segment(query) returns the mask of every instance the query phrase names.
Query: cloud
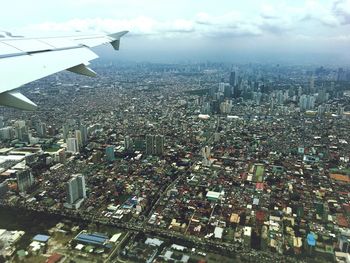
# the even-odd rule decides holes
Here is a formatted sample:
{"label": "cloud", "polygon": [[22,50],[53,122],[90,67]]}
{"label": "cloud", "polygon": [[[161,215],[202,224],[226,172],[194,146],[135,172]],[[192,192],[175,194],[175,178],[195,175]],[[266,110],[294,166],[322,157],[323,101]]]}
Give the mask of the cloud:
{"label": "cloud", "polygon": [[[305,28],[312,22],[318,23],[322,26],[333,28],[340,27],[343,25],[350,24],[350,0],[336,0],[323,5],[318,1],[314,0],[308,0],[301,6],[290,6],[284,1],[280,1],[273,5],[264,3],[259,6],[259,12],[245,13],[234,10],[218,15],[214,15],[204,12],[200,12],[187,19],[181,17],[163,20],[149,16],[140,16],[124,19],[93,18],[81,19],[73,19],[63,22],[51,22],[51,21],[30,25],[23,28],[21,33],[32,32],[48,33],[55,32],[72,32],[76,31],[89,32],[114,32],[120,30],[130,30],[128,37],[143,35],[152,38],[169,38],[186,37],[189,35],[194,38],[214,38],[257,37],[269,35],[279,36],[294,33],[301,33],[305,34]],[[94,3],[98,0],[89,0],[90,2]],[[102,0],[107,2],[113,0]]]}
{"label": "cloud", "polygon": [[337,0],[336,2],[335,0],[333,7],[333,11],[335,15],[340,21],[341,24],[345,25],[350,24],[350,0]]}

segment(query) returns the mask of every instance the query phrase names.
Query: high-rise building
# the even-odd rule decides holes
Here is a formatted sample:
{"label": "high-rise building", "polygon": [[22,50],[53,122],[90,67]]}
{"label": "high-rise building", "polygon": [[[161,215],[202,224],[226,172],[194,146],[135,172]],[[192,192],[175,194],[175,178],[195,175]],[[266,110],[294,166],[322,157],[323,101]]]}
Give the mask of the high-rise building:
{"label": "high-rise building", "polygon": [[233,71],[230,73],[230,77],[229,82],[230,86],[234,87],[237,83],[236,82],[236,73],[237,72]]}
{"label": "high-rise building", "polygon": [[63,138],[66,142],[68,137],[69,131],[69,126],[66,124],[64,124],[62,128],[63,134]]}
{"label": "high-rise building", "polygon": [[314,108],[315,106],[315,97],[312,95],[305,95],[305,94],[301,96],[299,100],[299,106],[301,111],[310,110]]}
{"label": "high-rise building", "polygon": [[128,151],[132,149],[132,141],[130,137],[131,136],[125,136],[124,139],[124,146],[126,151]]}
{"label": "high-rise building", "polygon": [[58,154],[58,162],[63,163],[65,163],[66,159],[66,156],[65,149],[61,149],[57,152]]}
{"label": "high-rise building", "polygon": [[19,192],[24,192],[28,190],[34,183],[34,179],[32,173],[29,171],[31,170],[22,170],[24,171],[19,171],[17,174],[17,183]]}
{"label": "high-rise building", "polygon": [[81,133],[82,145],[83,145],[87,144],[88,140],[88,133],[87,126],[82,124],[81,124],[79,128],[79,129]]}
{"label": "high-rise building", "polygon": [[310,81],[310,92],[312,95],[315,91],[315,77],[313,76],[311,76]]}
{"label": "high-rise building", "polygon": [[202,163],[203,163],[204,166],[209,166],[211,165],[210,158],[211,154],[211,150],[209,146],[204,146],[206,147],[203,147],[201,151],[203,159]]}
{"label": "high-rise building", "polygon": [[232,106],[232,101],[230,100],[231,101],[226,100],[226,101],[221,103],[220,106],[220,110],[222,114],[227,114],[231,112]]}
{"label": "high-rise building", "polygon": [[151,155],[154,154],[154,136],[152,135],[146,135],[146,153],[147,155]]}
{"label": "high-rise building", "polygon": [[79,152],[78,143],[76,138],[68,138],[67,141],[67,152],[75,153]]}
{"label": "high-rise building", "polygon": [[79,198],[86,198],[86,190],[85,177],[81,174],[76,177],[77,178],[78,186],[78,190]]}
{"label": "high-rise building", "polygon": [[79,130],[75,130],[75,137],[77,141],[78,150],[79,149],[81,149],[83,145],[82,136],[81,131]]}
{"label": "high-rise building", "polygon": [[46,136],[46,132],[47,128],[46,129],[46,124],[41,122],[38,122],[36,126],[36,130],[38,134],[39,137],[44,137]]}
{"label": "high-rise building", "polygon": [[0,130],[0,138],[3,140],[8,140],[12,139],[13,135],[13,128],[10,126],[2,128]]}
{"label": "high-rise building", "polygon": [[105,150],[106,161],[111,162],[113,162],[115,159],[115,152],[114,154],[115,147],[111,145],[109,146],[107,146]]}
{"label": "high-rise building", "polygon": [[73,176],[66,184],[67,199],[65,205],[65,207],[78,209],[79,208],[86,197],[86,192],[85,177],[80,174],[76,174],[78,175],[73,175]]}
{"label": "high-rise building", "polygon": [[8,182],[9,181],[5,180],[4,181],[0,183],[0,199],[6,194],[9,189],[8,184]]}
{"label": "high-rise building", "polygon": [[231,98],[232,96],[233,87],[228,84],[225,84],[224,91],[224,97],[227,98]]}
{"label": "high-rise building", "polygon": [[162,135],[156,135],[155,138],[154,143],[155,141],[154,149],[155,147],[155,155],[163,155],[164,151],[164,136]]}
{"label": "high-rise building", "polygon": [[162,135],[147,135],[146,138],[146,154],[149,155],[163,155],[164,151],[164,136]]}
{"label": "high-rise building", "polygon": [[224,93],[225,87],[226,84],[224,82],[220,82],[222,83],[219,83],[219,87],[218,90],[220,93]]}
{"label": "high-rise building", "polygon": [[339,115],[343,115],[345,110],[345,107],[339,104],[338,106],[337,113]]}

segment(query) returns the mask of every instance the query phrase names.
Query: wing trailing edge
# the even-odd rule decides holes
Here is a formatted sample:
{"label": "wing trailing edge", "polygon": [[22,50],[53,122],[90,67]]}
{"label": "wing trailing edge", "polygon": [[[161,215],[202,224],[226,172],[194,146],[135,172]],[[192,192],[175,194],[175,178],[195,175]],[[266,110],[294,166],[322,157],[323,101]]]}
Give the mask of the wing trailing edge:
{"label": "wing trailing edge", "polygon": [[101,34],[43,38],[16,38],[14,37],[0,38],[0,105],[26,110],[35,110],[37,105],[20,93],[14,90],[23,85],[58,72],[64,70],[83,75],[92,77],[96,76],[96,72],[88,67],[90,61],[99,57],[90,49],[97,46],[110,43],[115,50],[119,50],[121,37],[128,33],[128,31],[123,31],[111,34]]}

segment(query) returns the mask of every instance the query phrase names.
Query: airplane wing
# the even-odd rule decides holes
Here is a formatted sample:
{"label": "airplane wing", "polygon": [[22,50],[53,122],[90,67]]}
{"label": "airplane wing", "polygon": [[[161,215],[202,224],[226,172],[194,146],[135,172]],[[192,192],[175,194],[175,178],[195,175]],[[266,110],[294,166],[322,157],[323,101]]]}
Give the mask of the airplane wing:
{"label": "airplane wing", "polygon": [[62,37],[32,38],[12,37],[9,33],[2,34],[0,31],[0,105],[3,105],[20,109],[29,110],[34,110],[37,106],[31,101],[15,89],[25,84],[58,72],[64,70],[68,70],[75,73],[94,77],[96,73],[88,67],[90,61],[99,57],[90,48],[105,44],[110,43],[115,50],[119,50],[120,38],[129,31],[123,31],[117,33],[106,35],[97,34],[93,35],[83,35]]}

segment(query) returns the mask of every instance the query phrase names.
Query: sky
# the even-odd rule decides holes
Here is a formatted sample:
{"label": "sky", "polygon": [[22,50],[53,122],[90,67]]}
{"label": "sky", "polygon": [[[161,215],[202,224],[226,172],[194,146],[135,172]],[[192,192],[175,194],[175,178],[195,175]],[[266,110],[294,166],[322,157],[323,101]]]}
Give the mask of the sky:
{"label": "sky", "polygon": [[4,0],[1,6],[0,29],[27,36],[38,36],[70,33],[75,31],[86,32],[117,32],[123,30],[131,31],[121,43],[121,50],[116,54],[111,54],[111,50],[101,49],[102,55],[110,58],[141,61],[165,62],[188,61],[195,62],[207,60],[229,62],[266,62],[283,61],[307,63],[350,64],[350,0],[223,0],[62,0],[58,1],[36,0]]}

